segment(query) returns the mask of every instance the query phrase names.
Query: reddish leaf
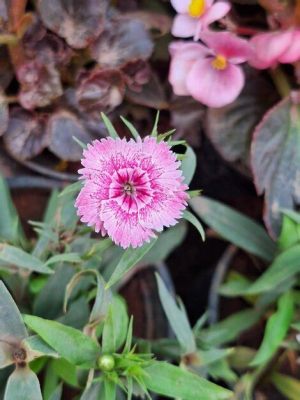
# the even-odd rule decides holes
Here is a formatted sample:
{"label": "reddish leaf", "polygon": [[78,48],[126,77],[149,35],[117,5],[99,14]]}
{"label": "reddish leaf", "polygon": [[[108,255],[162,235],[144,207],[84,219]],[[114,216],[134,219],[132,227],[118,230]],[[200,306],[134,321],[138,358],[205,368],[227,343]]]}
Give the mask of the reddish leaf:
{"label": "reddish leaf", "polygon": [[84,143],[91,141],[91,136],[75,115],[67,111],[59,111],[52,115],[49,119],[47,127],[47,132],[49,136],[50,140],[49,148],[55,155],[64,160],[71,161],[79,161],[82,156],[82,148],[75,141],[72,137],[75,137]]}
{"label": "reddish leaf", "polygon": [[126,93],[126,97],[132,102],[136,104],[157,109],[163,109],[168,108],[168,104],[165,92],[163,87],[156,74],[152,71],[150,79],[147,84],[143,85],[140,91],[132,90],[128,89]]}
{"label": "reddish leaf", "polygon": [[143,60],[132,61],[127,63],[122,69],[122,71],[124,74],[126,82],[129,88],[134,91],[139,92],[142,90],[142,86],[149,82],[151,75],[151,71],[148,63]]}
{"label": "reddish leaf", "polygon": [[19,100],[21,104],[25,109],[32,110],[37,107],[43,107],[50,104],[63,93],[60,79],[60,75],[53,63],[43,63],[37,60],[33,61],[30,61],[23,64],[17,69],[17,76],[21,86],[21,89],[19,95]]}
{"label": "reddish leaf", "polygon": [[5,146],[7,150],[14,158],[22,160],[30,159],[41,153],[46,147],[48,143],[48,139],[45,133],[44,119],[42,115],[39,117],[29,112],[23,110],[19,108],[16,108],[11,112],[7,130],[3,137]]}
{"label": "reddish leaf", "polygon": [[265,209],[264,218],[267,226],[271,234],[275,237],[279,234],[281,223],[281,208],[293,209],[300,204],[300,136],[299,132],[300,120],[300,110],[298,105],[294,105],[289,98],[286,98],[266,113],[262,120],[255,130],[251,151],[251,161],[254,174],[256,188],[259,194],[265,193]]}
{"label": "reddish leaf", "polygon": [[263,77],[253,70],[248,70],[246,84],[241,94],[238,99],[229,105],[219,109],[208,109],[206,121],[206,133],[218,151],[226,161],[237,163],[248,170],[250,161],[250,145],[253,131],[265,112],[276,102],[278,98],[272,86]]}
{"label": "reddish leaf", "polygon": [[89,113],[95,113],[99,114],[101,111],[105,112],[109,112],[121,104],[125,93],[125,85],[123,75],[119,71],[114,69],[108,70],[102,70],[97,68],[92,71],[81,76],[81,82],[76,91],[77,101],[82,111]]}
{"label": "reddish leaf", "polygon": [[4,93],[0,90],[0,136],[2,136],[6,130],[8,125],[8,117],[9,119],[8,112],[8,107],[6,102],[5,99]]}
{"label": "reddish leaf", "polygon": [[103,33],[91,47],[91,52],[92,56],[102,67],[111,68],[124,66],[128,62],[140,59],[145,60],[149,58],[153,49],[153,44],[147,31],[143,23],[137,20],[118,17],[107,22]]}
{"label": "reddish leaf", "polygon": [[39,0],[38,5],[42,20],[46,26],[60,36],[64,38],[71,47],[78,48],[84,48],[97,38],[103,30],[104,22],[104,17],[106,13],[108,4],[108,0],[50,0]]}

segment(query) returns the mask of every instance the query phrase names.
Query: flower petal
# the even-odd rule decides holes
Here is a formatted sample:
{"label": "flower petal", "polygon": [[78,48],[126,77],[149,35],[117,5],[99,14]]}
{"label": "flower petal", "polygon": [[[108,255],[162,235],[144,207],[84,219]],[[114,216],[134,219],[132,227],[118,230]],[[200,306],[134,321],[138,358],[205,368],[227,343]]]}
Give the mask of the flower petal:
{"label": "flower petal", "polygon": [[219,1],[210,6],[202,17],[202,22],[203,28],[205,28],[212,23],[222,18],[230,11],[231,7],[231,5],[227,2],[223,1]]}
{"label": "flower petal", "polygon": [[188,12],[188,8],[191,1],[192,0],[171,0],[171,3],[174,9],[179,13],[186,13]]}
{"label": "flower petal", "polygon": [[177,95],[189,95],[189,91],[186,87],[186,79],[189,72],[193,64],[199,57],[203,57],[208,54],[208,49],[200,44],[196,43],[180,42],[173,42],[169,48],[172,58],[170,65],[169,76],[169,81],[173,88],[174,93]]}
{"label": "flower petal", "polygon": [[252,50],[250,45],[248,41],[240,38],[233,34],[229,32],[210,32],[206,31],[201,34],[200,38],[207,44],[207,46],[213,50],[215,54],[222,55],[228,59],[231,63],[238,64],[246,61],[250,58],[252,54]]}
{"label": "flower petal", "polygon": [[251,58],[249,60],[249,64],[255,68],[259,69],[263,69],[268,68],[277,64],[280,58],[289,48],[292,42],[294,33],[291,29],[288,31],[284,31],[270,32],[258,34],[251,38],[250,42],[253,47],[254,51]]}
{"label": "flower petal", "polygon": [[238,97],[243,87],[245,78],[241,68],[232,64],[228,64],[227,68],[223,70],[217,70],[212,67],[211,63],[212,59],[201,59],[194,63],[187,78],[187,87],[192,96],[197,100],[210,107],[218,108],[231,103]]}
{"label": "flower petal", "polygon": [[180,14],[175,17],[172,28],[172,34],[177,37],[186,38],[194,36],[196,32],[197,26],[199,20],[195,18],[193,18],[186,14]]}
{"label": "flower petal", "polygon": [[284,63],[293,63],[300,60],[300,30],[295,30],[297,31],[294,31],[293,39],[289,47],[279,58],[279,62]]}

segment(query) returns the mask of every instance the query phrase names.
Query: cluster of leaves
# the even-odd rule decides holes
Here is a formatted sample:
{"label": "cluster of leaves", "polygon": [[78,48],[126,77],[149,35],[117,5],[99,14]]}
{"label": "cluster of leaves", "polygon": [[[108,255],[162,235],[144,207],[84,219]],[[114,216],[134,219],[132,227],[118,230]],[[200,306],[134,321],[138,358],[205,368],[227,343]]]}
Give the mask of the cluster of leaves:
{"label": "cluster of leaves", "polygon": [[1,99],[0,114],[1,122],[0,135],[9,154],[19,161],[29,160],[40,154],[47,148],[59,158],[71,161],[79,161],[81,152],[71,139],[73,134],[86,143],[96,136],[103,135],[100,112],[110,112],[122,103],[127,93],[141,93],[143,86],[151,79],[151,69],[147,61],[152,53],[153,43],[150,32],[152,25],[147,13],[142,15],[121,13],[106,0],[70,1],[66,2],[59,0],[50,2],[45,0],[36,2],[34,7],[26,0],[9,2],[0,0],[0,35],[1,71],[0,94]]}

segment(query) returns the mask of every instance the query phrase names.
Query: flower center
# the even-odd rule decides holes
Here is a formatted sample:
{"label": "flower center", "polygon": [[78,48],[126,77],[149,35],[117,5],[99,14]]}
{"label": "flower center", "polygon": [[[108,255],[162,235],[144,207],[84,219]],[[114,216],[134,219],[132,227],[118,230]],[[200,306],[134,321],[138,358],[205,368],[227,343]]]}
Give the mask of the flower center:
{"label": "flower center", "polygon": [[127,182],[126,184],[125,182],[123,189],[126,194],[131,195],[135,192],[135,188],[134,187],[131,183]]}
{"label": "flower center", "polygon": [[226,69],[228,62],[226,58],[222,55],[217,55],[212,61],[211,63],[214,68],[218,70],[222,70]]}
{"label": "flower center", "polygon": [[204,14],[206,3],[205,5],[205,0],[191,0],[189,5],[188,12],[190,16],[194,18],[200,17]]}

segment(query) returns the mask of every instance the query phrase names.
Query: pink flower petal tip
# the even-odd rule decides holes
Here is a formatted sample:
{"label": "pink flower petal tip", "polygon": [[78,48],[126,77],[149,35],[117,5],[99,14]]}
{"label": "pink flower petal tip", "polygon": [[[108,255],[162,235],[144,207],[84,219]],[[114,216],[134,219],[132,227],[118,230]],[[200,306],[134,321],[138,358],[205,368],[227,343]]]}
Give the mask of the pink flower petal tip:
{"label": "pink flower petal tip", "polygon": [[180,169],[180,163],[166,142],[158,142],[152,136],[139,141],[107,138],[93,141],[84,152],[82,162],[83,168],[79,171],[84,181],[84,185],[76,200],[77,213],[81,217],[81,221],[94,228],[103,235],[108,234],[114,242],[124,248],[141,246],[152,238],[165,227],[173,226],[177,223],[187,205],[188,195],[185,191],[189,188],[183,182],[184,178]]}

